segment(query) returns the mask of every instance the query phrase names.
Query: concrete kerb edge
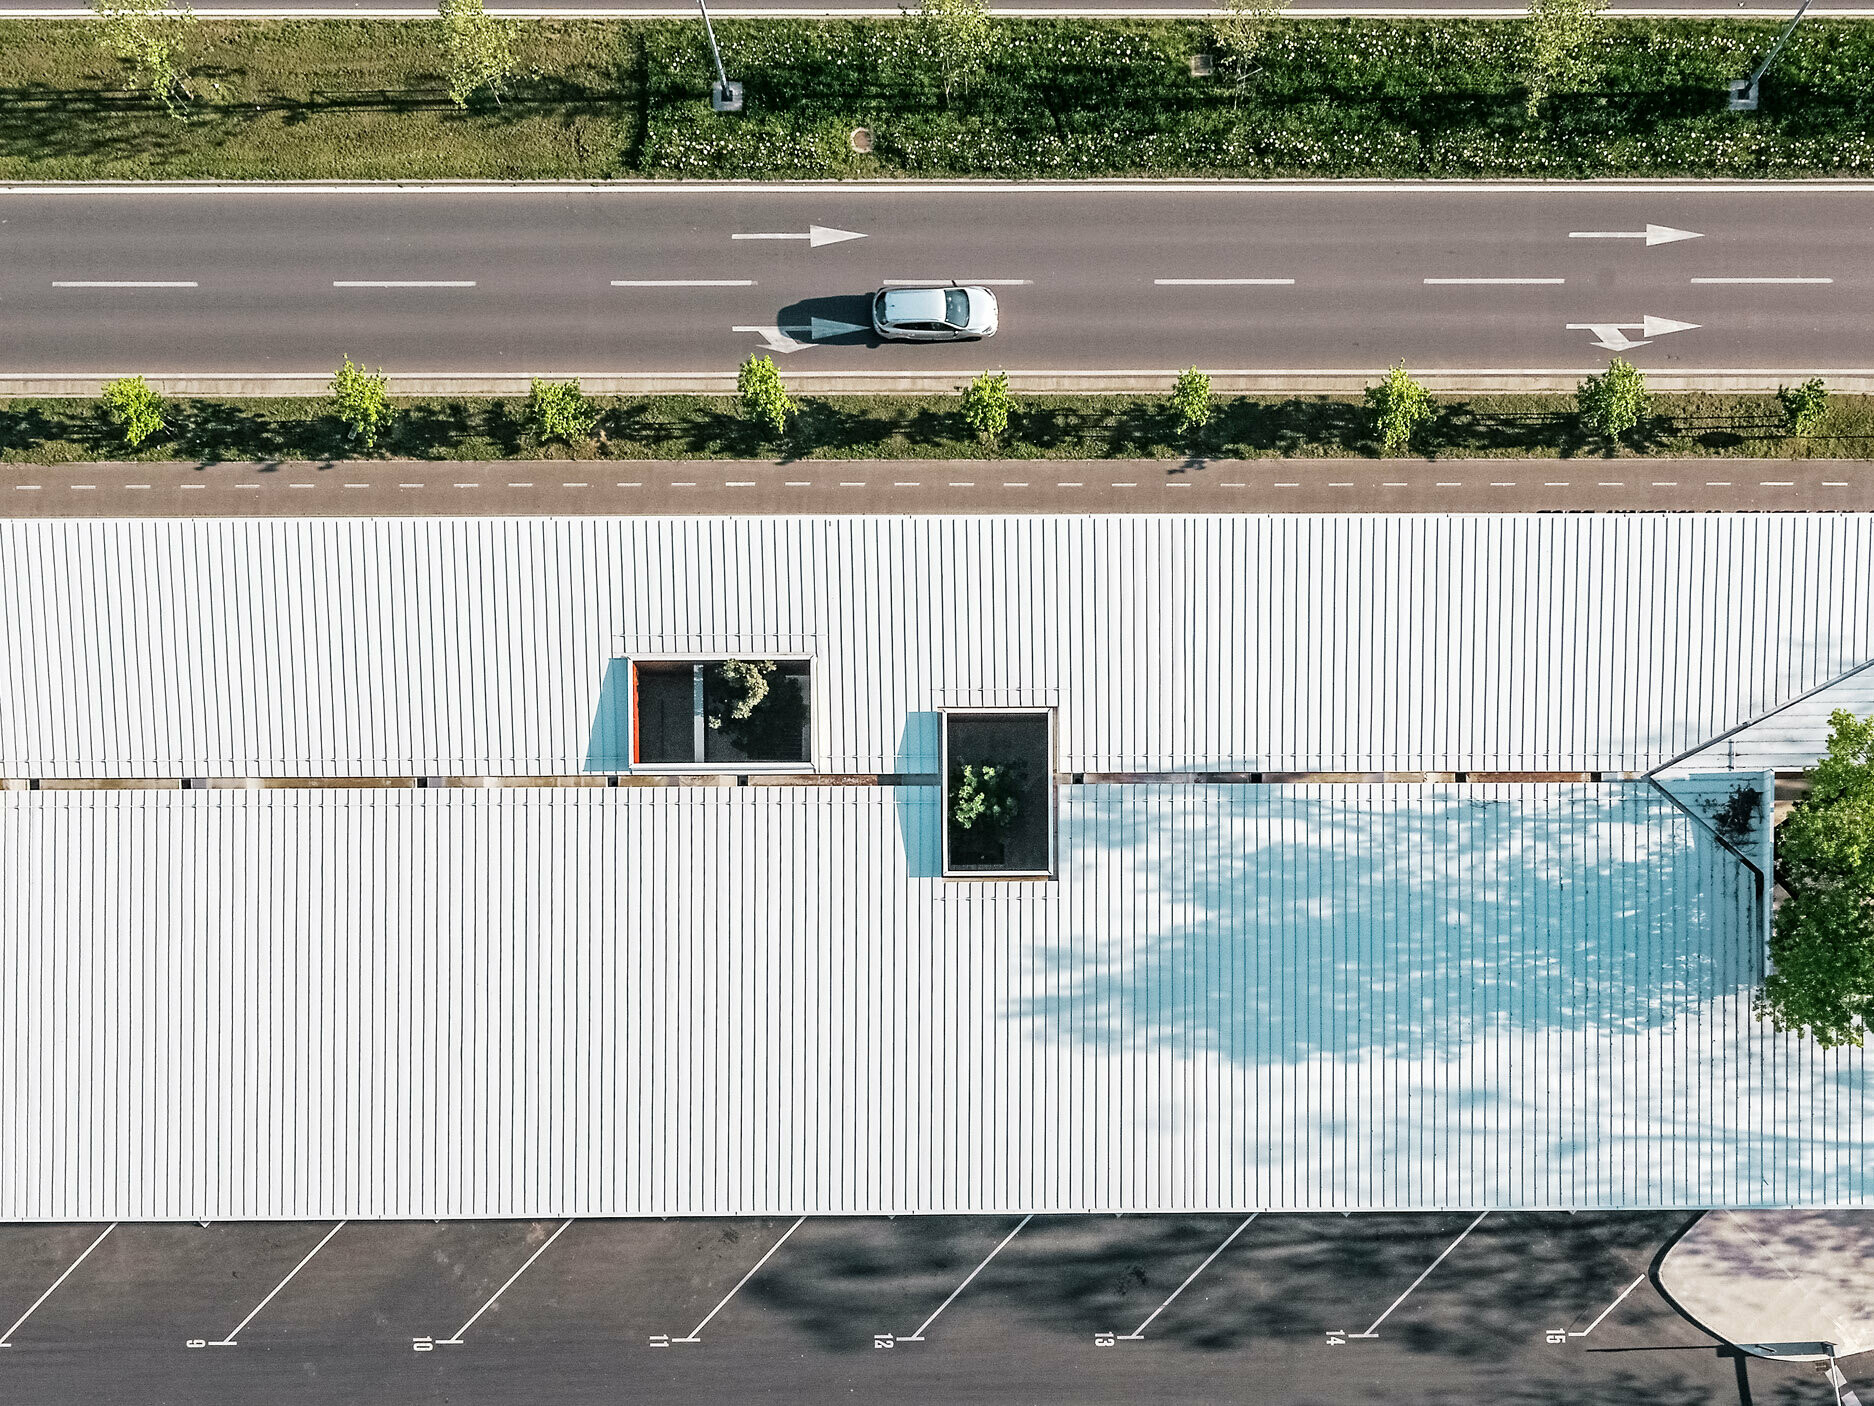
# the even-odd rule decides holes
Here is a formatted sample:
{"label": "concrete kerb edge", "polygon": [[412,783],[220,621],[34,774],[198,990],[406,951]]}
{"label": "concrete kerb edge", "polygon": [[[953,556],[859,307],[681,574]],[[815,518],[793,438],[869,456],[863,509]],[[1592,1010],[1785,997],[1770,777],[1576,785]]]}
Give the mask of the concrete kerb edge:
{"label": "concrete kerb edge", "polygon": [[[735,372],[615,374],[542,371],[528,374],[391,374],[389,390],[393,396],[527,395],[534,376],[556,380],[577,379],[589,395],[735,394]],[[1648,388],[1658,392],[1772,393],[1782,386],[1820,376],[1834,392],[1874,394],[1874,370],[1648,372]],[[318,397],[329,395],[329,374],[145,374],[160,393],[172,396]],[[972,372],[922,373],[809,372],[785,374],[790,391],[804,395],[950,394],[960,391]],[[1379,369],[1312,372],[1210,371],[1213,391],[1224,394],[1358,394],[1385,373]],[[1011,390],[1027,393],[1102,394],[1168,394],[1177,370],[1094,372],[1008,372]],[[1572,370],[1526,371],[1417,372],[1417,379],[1431,392],[1447,394],[1571,392],[1600,366]],[[129,371],[107,375],[0,375],[0,398],[98,396],[105,381]]]}

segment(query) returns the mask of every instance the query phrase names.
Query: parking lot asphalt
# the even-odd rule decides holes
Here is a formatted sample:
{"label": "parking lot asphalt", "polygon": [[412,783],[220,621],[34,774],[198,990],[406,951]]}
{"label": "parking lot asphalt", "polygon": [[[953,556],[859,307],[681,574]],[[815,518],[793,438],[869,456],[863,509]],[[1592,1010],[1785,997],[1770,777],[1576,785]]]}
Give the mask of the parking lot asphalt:
{"label": "parking lot asphalt", "polygon": [[[1696,1213],[1309,1215],[945,1217],[445,1223],[0,1226],[0,1323],[15,1322],[0,1353],[0,1400],[24,1403],[371,1403],[793,1402],[922,1400],[948,1402],[1580,1403],[1584,1406],[1832,1403],[1834,1388],[1813,1368],[1743,1358],[1681,1318],[1656,1290],[1651,1267]],[[1874,1399],[1874,1367],[1849,1360],[1848,1387]]]}

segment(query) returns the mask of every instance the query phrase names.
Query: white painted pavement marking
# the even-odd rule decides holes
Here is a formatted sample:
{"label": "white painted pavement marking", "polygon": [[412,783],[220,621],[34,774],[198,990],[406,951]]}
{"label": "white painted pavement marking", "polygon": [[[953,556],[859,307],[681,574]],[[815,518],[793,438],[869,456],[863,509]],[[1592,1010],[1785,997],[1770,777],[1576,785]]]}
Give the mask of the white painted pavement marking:
{"label": "white painted pavement marking", "polygon": [[1001,485],[1005,488],[1025,488],[1029,486],[1028,481],[1006,481]]}
{"label": "white painted pavement marking", "polygon": [[1026,279],[1006,279],[963,278],[954,280],[914,279],[881,279],[881,286],[928,286],[939,283],[955,283],[961,285],[992,287],[1003,286],[1032,286],[1033,280]]}
{"label": "white painted pavement marking", "polygon": [[[204,484],[181,484],[177,485],[178,491],[197,490],[203,490],[208,486]],[[351,486],[363,487],[367,485],[346,485]]]}
{"label": "white painted pavement marking", "polygon": [[480,486],[479,482],[458,482],[453,484],[453,487],[460,489],[476,488]]}
{"label": "white painted pavement marking", "polygon": [[236,490],[247,490],[258,491],[263,485],[250,483],[243,483],[230,485],[230,487]]}
{"label": "white painted pavement marking", "polygon": [[1119,1335],[1120,1340],[1131,1341],[1142,1340],[1146,1328],[1169,1307],[1172,1302],[1227,1249],[1261,1213],[1253,1213],[1240,1223],[1219,1246],[1155,1309],[1129,1334]]}
{"label": "white painted pavement marking", "polygon": [[695,1344],[700,1342],[700,1334],[707,1325],[756,1274],[804,1222],[807,1216],[801,1215],[723,1298],[691,1331],[686,1337],[669,1340],[674,1344]]}
{"label": "white painted pavement marking", "polygon": [[1620,1305],[1646,1278],[1643,1273],[1630,1284],[1584,1329],[1567,1333],[1570,1338],[1586,1337]]}
{"label": "white painted pavement marking", "polygon": [[1837,1406],[1860,1406],[1860,1401],[1856,1392],[1847,1387],[1847,1379],[1831,1358],[1825,1376],[1836,1393]]}
{"label": "white painted pavement marking", "polygon": [[156,281],[152,280],[138,281],[124,280],[112,281],[94,280],[92,281],[56,281],[51,285],[57,288],[98,288],[111,289],[134,288],[198,288],[200,283],[193,281]]}
{"label": "white painted pavement marking", "polygon": [[1292,286],[1296,281],[1292,278],[1168,278],[1152,280],[1156,286]]}
{"label": "white painted pavement marking", "polygon": [[11,1337],[71,1274],[117,1226],[119,1222],[112,1222],[91,1243],[18,1318],[0,1336],[0,1347],[12,1348]]}
{"label": "white painted pavement marking", "polygon": [[152,486],[148,484],[127,484],[123,487],[128,490],[149,490]]}
{"label": "white painted pavement marking", "polygon": [[921,486],[921,483],[917,481],[896,481],[893,486],[900,488],[911,488]]}
{"label": "white painted pavement marking", "polygon": [[1133,488],[1137,487],[1137,482],[1124,482],[1115,481],[1110,484],[1115,488]]}
{"label": "white painted pavement marking", "polygon": [[1277,482],[1272,485],[1277,488],[1297,488],[1300,486],[1299,482]]}
{"label": "white painted pavement marking", "polygon": [[922,1342],[927,1329],[1032,1219],[1032,1213],[1023,1216],[1021,1220],[996,1246],[918,1328],[915,1333],[905,1338],[895,1339],[896,1342]]}
{"label": "white painted pavement marking", "polygon": [[865,234],[826,227],[811,225],[807,232],[764,232],[731,234],[732,240],[743,241],[757,240],[770,241],[806,241],[812,248],[865,238]]}
{"label": "white painted pavement marking", "polygon": [[96,491],[96,485],[92,484],[73,484],[68,486],[73,491]]}
{"label": "white painted pavement marking", "polygon": [[[1648,344],[1649,339],[1686,330],[1696,330],[1700,325],[1643,314],[1642,322],[1637,324],[1565,324],[1565,330],[1588,330],[1596,333],[1595,344],[1617,352]],[[1630,339],[1624,334],[1629,331],[1640,331],[1641,340]]]}
{"label": "white painted pavement marking", "polygon": [[509,482],[506,486],[511,489],[527,488],[531,488],[535,485],[530,481],[525,482]]}
{"label": "white painted pavement marking", "polygon": [[1653,481],[1651,486],[1678,486],[1677,481]]}
{"label": "white painted pavement marking", "polygon": [[1689,282],[1695,285],[1789,285],[1832,284],[1834,280],[1829,277],[1753,277],[1692,277]]}
{"label": "white painted pavement marking", "polygon": [[756,281],[751,279],[666,279],[662,280],[611,280],[611,286],[617,288],[700,288],[723,287],[756,287]]}
{"label": "white painted pavement marking", "polygon": [[23,484],[19,485],[15,485],[15,491],[41,491],[42,486],[37,484]]}
{"label": "white painted pavement marking", "polygon": [[1704,237],[1699,233],[1649,223],[1642,231],[1597,231],[1569,232],[1570,239],[1630,239],[1643,240],[1648,247],[1662,244]]}
{"label": "white painted pavement marking", "polygon": [[465,280],[355,280],[351,281],[334,281],[332,287],[337,288],[379,289],[402,288],[470,288],[478,286],[475,281]]}
{"label": "white painted pavement marking", "polygon": [[1781,487],[1794,486],[1793,481],[1760,481],[1760,486],[1774,486]]}
{"label": "white painted pavement marking", "polygon": [[797,332],[805,332],[811,338],[811,329],[797,327],[785,329],[775,325],[736,325],[731,328],[732,333],[752,333],[761,337],[764,345],[768,350],[784,354],[790,354],[812,346],[811,340],[803,341],[791,334]]}
{"label": "white painted pavement marking", "polygon": [[1567,281],[1563,278],[1478,277],[1474,278],[1426,278],[1421,281],[1426,285],[1441,286],[1510,286],[1533,285],[1562,285]]}
{"label": "white painted pavement marking", "polygon": [[1597,486],[1604,487],[1625,487],[1624,481],[1620,481],[1606,482],[1599,482]]}
{"label": "white painted pavement marking", "polygon": [[1837,486],[1844,487],[1850,485],[1845,481],[1822,481],[1820,486]]}
{"label": "white painted pavement marking", "polygon": [[1545,482],[1544,486],[1551,487],[1566,487],[1571,486],[1571,482],[1567,481],[1562,481],[1558,482]]}
{"label": "white painted pavement marking", "polygon": [[864,488],[867,484],[863,481],[855,482],[846,482],[842,481],[838,485],[843,488]]}
{"label": "white painted pavement marking", "polygon": [[1163,485],[1168,489],[1190,489],[1193,485],[1188,482],[1168,481]]}
{"label": "white painted pavement marking", "polygon": [[563,1233],[574,1222],[570,1217],[560,1225],[495,1292],[486,1302],[447,1339],[436,1340],[436,1345],[460,1345],[466,1332],[525,1272]]}
{"label": "white painted pavement marking", "polygon": [[730,488],[745,487],[753,487],[758,485],[755,481],[725,481],[725,486]]}
{"label": "white painted pavement marking", "polygon": [[675,488],[694,488],[698,486],[698,481],[673,481],[671,486]]}
{"label": "white painted pavement marking", "polygon": [[1363,1333],[1347,1335],[1351,1338],[1360,1339],[1376,1338],[1379,1327],[1475,1228],[1489,1214],[1487,1210],[1480,1213],[1464,1230]]}
{"label": "white painted pavement marking", "polygon": [[1439,481],[1434,483],[1436,487],[1453,487],[1462,486],[1462,481]]}
{"label": "white painted pavement marking", "polygon": [[311,482],[291,482],[286,486],[290,489],[312,489],[317,486]]}
{"label": "white painted pavement marking", "polygon": [[[1326,486],[1333,487],[1351,487],[1356,485],[1351,481],[1330,481]],[[1239,485],[1227,484],[1223,486],[1237,486]]]}
{"label": "white painted pavement marking", "polygon": [[368,483],[346,482],[341,486],[345,489],[368,489],[371,485]]}
{"label": "white painted pavement marking", "polygon": [[1084,481],[1059,481],[1056,486],[1059,488],[1078,488],[1084,486]]}
{"label": "white painted pavement marking", "polygon": [[1490,486],[1497,487],[1510,487],[1517,486],[1515,481],[1491,481]]}
{"label": "white painted pavement marking", "polygon": [[1705,486],[1733,486],[1731,481],[1707,481]]}
{"label": "white painted pavement marking", "polygon": [[642,481],[620,481],[615,485],[620,488],[640,488],[643,486]]}
{"label": "white painted pavement marking", "polygon": [[423,487],[424,483],[398,483],[399,489],[419,489]]}
{"label": "white painted pavement marking", "polygon": [[[1221,485],[1223,488],[1245,488],[1249,485],[1243,482],[1227,482]],[[1338,486],[1352,486],[1350,485],[1335,485]]]}
{"label": "white painted pavement marking", "polygon": [[1388,488],[1406,488],[1410,486],[1408,482],[1382,482],[1381,486]]}
{"label": "white painted pavement marking", "polygon": [[783,486],[792,487],[807,487],[812,486],[812,481],[785,481]]}
{"label": "white painted pavement marking", "polygon": [[204,1345],[216,1347],[237,1345],[238,1335],[330,1241],[348,1222],[341,1219],[251,1311],[220,1340],[210,1340]]}
{"label": "white painted pavement marking", "polygon": [[975,486],[974,481],[951,481],[948,486],[959,488],[967,488]]}
{"label": "white painted pavement marking", "polygon": [[565,481],[560,486],[564,488],[589,488],[589,483],[582,481]]}

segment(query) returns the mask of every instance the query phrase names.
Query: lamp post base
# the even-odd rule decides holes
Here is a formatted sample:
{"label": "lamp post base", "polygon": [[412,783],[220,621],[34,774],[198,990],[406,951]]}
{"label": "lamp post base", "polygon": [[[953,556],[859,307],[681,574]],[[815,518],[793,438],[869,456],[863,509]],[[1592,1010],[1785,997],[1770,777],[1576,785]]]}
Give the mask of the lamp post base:
{"label": "lamp post base", "polygon": [[710,104],[715,112],[739,112],[743,106],[743,84],[739,82],[719,82],[711,85]]}

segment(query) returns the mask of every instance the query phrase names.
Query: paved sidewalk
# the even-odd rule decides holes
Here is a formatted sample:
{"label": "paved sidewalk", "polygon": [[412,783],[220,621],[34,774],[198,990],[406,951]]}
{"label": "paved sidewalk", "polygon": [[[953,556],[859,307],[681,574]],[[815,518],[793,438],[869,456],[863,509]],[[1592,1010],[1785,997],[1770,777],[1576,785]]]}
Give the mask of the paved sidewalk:
{"label": "paved sidewalk", "polygon": [[1813,1360],[1820,1356],[1818,1344],[1831,1344],[1837,1359],[1874,1349],[1874,1213],[1862,1211],[1712,1211],[1669,1250],[1659,1266],[1659,1284],[1684,1314],[1710,1333],[1741,1348],[1767,1356]]}
{"label": "paved sidewalk", "polygon": [[316,463],[0,465],[0,517],[149,517],[1074,512],[1874,511],[1874,460],[1628,459],[1403,459],[1121,460],[510,461],[482,462],[366,460]]}

